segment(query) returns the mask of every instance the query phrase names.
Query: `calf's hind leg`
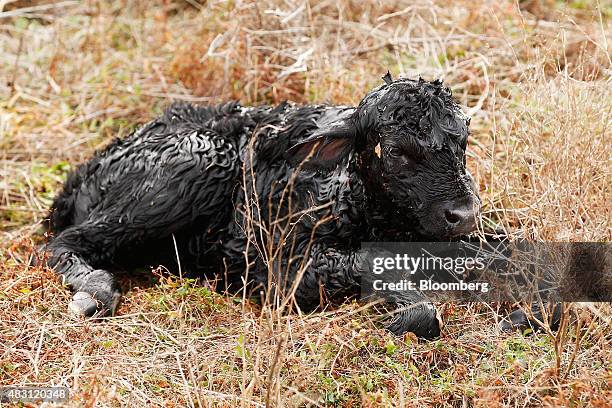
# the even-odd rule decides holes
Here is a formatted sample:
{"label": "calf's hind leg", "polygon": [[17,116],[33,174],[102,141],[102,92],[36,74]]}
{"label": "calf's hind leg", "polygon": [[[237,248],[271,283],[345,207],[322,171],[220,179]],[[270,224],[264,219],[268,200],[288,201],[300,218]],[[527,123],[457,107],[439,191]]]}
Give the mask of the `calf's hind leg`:
{"label": "calf's hind leg", "polygon": [[[149,247],[166,239],[171,246],[173,235],[182,236],[214,231],[227,224],[231,211],[231,199],[239,169],[237,142],[244,129],[244,122],[227,120],[223,114],[214,120],[215,110],[180,106],[172,108],[163,116],[124,140],[112,144],[80,169],[79,180],[65,190],[64,196],[56,202],[55,209],[63,208],[62,201],[73,203],[74,213],[70,221],[75,224],[60,231],[47,247],[51,257],[49,263],[77,293],[71,308],[81,314],[88,315],[97,312],[113,312],[119,298],[118,284],[111,273],[100,268],[118,261],[145,265],[161,254]],[[210,129],[202,120],[211,122],[217,129]],[[130,251],[138,250],[132,260]]]}
{"label": "calf's hind leg", "polygon": [[54,269],[62,278],[63,283],[70,286],[75,293],[68,309],[75,314],[82,316],[103,315],[114,313],[121,296],[119,286],[115,278],[109,271],[102,269],[96,269],[93,265],[101,264],[113,255],[117,242],[112,242],[107,229],[103,226],[90,223],[85,223],[67,228],[54,238],[47,246],[46,250],[49,254],[48,265]]}

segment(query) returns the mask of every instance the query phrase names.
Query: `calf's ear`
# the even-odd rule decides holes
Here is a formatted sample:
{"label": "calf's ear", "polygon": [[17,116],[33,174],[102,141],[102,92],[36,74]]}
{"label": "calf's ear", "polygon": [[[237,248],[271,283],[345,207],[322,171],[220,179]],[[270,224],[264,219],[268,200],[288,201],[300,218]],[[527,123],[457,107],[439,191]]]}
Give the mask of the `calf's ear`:
{"label": "calf's ear", "polygon": [[294,164],[299,164],[303,162],[306,168],[315,168],[330,169],[334,167],[354,149],[355,133],[354,127],[344,121],[339,124],[318,130],[306,139],[296,144],[287,150],[287,159]]}

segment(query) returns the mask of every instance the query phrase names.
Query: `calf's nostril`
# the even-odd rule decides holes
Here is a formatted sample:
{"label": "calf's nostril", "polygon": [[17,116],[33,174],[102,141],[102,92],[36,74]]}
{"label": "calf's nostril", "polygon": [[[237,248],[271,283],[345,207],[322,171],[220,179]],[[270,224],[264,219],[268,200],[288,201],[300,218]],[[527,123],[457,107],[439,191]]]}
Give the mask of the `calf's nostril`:
{"label": "calf's nostril", "polygon": [[448,223],[453,225],[458,223],[461,221],[461,217],[457,214],[449,210],[445,210],[445,216],[446,220]]}

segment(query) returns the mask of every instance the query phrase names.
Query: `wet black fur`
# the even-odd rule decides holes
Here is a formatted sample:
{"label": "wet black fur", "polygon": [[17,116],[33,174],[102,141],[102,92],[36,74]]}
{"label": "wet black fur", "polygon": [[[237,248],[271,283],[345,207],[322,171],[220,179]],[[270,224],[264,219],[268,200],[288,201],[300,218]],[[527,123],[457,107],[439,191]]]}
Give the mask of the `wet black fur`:
{"label": "wet black fur", "polygon": [[[229,283],[239,282],[245,270],[245,250],[254,262],[249,268],[252,285],[268,286],[269,270],[277,281],[293,283],[300,264],[309,263],[295,295],[298,305],[306,310],[321,304],[321,293],[330,298],[358,294],[363,255],[359,250],[361,241],[445,239],[453,234],[437,219],[444,203],[478,199],[473,184],[464,164],[469,122],[452,99],[450,91],[439,82],[385,79],[387,83],[370,92],[357,107],[280,105],[245,108],[234,102],[211,107],[178,103],[125,139],[117,140],[72,172],[53,204],[49,222],[53,237],[48,244],[49,263],[75,291],[90,293],[98,302],[98,311],[113,311],[120,295],[117,281],[108,270],[116,265],[155,265],[160,262],[176,270],[175,241],[183,270],[198,275],[227,277]],[[319,210],[290,219],[292,226],[282,261],[271,267],[247,241],[243,227],[247,213],[263,223],[321,205]],[[392,329],[397,332],[412,330],[428,338],[440,332],[429,308],[409,314]],[[261,203],[258,212],[245,206],[246,200],[257,195]],[[281,233],[277,231],[267,238],[279,241]],[[289,196],[284,188],[291,184]]]}

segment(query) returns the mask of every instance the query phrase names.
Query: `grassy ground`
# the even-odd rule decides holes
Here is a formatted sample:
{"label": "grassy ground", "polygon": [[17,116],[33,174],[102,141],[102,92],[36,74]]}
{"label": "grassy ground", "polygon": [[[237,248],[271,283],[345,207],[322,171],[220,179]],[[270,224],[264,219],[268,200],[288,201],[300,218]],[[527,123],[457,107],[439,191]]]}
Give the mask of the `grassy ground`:
{"label": "grassy ground", "polygon": [[460,304],[441,306],[447,325],[442,339],[430,343],[392,336],[370,321],[371,314],[357,303],[307,316],[283,315],[249,302],[212,293],[207,287],[159,273],[122,281],[126,292],[117,316],[102,323],[75,319],[65,312],[69,294],[50,271],[27,266],[33,244],[42,240],[39,223],[68,170],[115,136],[123,136],[161,111],[173,99],[210,103],[236,97],[246,104],[283,101],[356,104],[388,69],[395,75],[443,77],[473,118],[468,164],[479,184],[484,206],[483,228],[499,225],[515,236],[557,241],[612,240],[610,193],[612,156],[611,7],[603,2],[538,0],[520,1],[292,1],[271,0],[258,2],[137,1],[89,2],[0,1],[0,384],[66,385],[73,391],[68,406],[254,406],[267,405],[284,406],[610,406],[612,391],[610,305],[571,305],[575,321],[559,332],[530,336],[499,333],[494,327],[502,310],[488,305]]}

